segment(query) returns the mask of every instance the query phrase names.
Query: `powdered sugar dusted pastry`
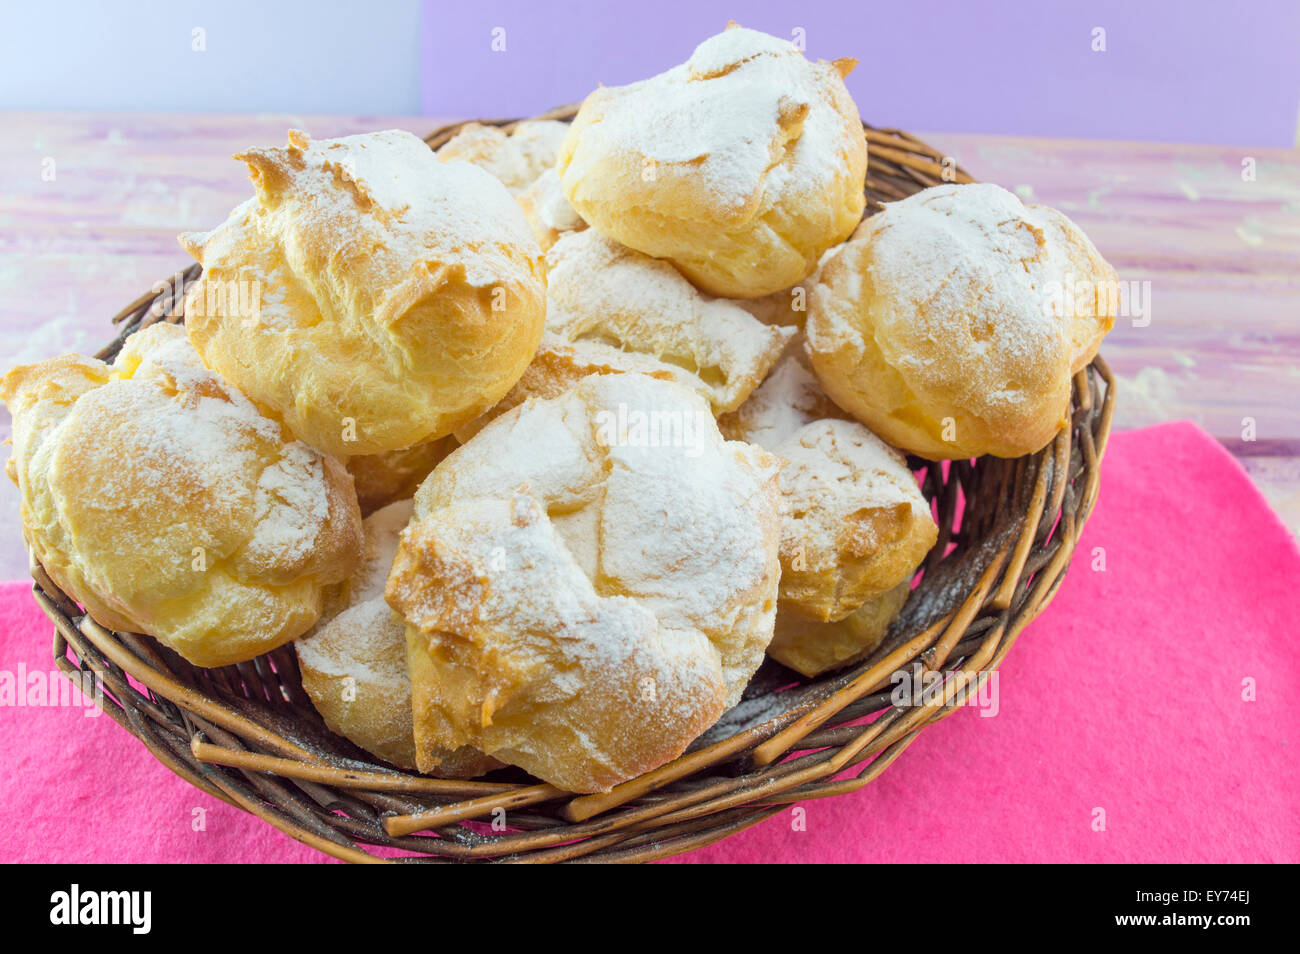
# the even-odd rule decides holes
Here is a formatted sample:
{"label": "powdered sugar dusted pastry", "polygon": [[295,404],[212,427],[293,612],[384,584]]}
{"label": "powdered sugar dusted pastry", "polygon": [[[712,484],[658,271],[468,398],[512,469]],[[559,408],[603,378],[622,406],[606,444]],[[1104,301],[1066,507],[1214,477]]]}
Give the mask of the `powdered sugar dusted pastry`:
{"label": "powdered sugar dusted pastry", "polygon": [[531,183],[544,172],[555,167],[559,151],[568,133],[569,124],[561,121],[541,119],[530,119],[515,123],[510,130],[510,140],[522,157]]}
{"label": "powdered sugar dusted pastry", "polygon": [[528,175],[520,152],[511,146],[508,133],[497,126],[474,123],[467,123],[437,151],[438,158],[445,162],[458,161],[470,163],[488,172],[509,189],[513,191],[528,184]]}
{"label": "powdered sugar dusted pastry", "polygon": [[[822,420],[804,426],[772,450],[787,462],[778,479],[784,506],[781,552],[780,613],[813,622],[838,621],[909,580],[938,537],[929,507],[902,455],[879,440],[859,423],[840,420]],[[803,672],[798,639],[792,642],[779,626],[769,654]]]}
{"label": "powdered sugar dusted pastry", "polygon": [[755,442],[787,461],[778,480],[782,496],[782,574],[775,634],[768,654],[808,677],[852,662],[875,649],[910,592],[909,581],[938,536],[930,510],[903,458],[859,423],[850,420],[822,391],[808,362],[802,334],[794,340],[767,380],[737,412],[719,418],[719,428],[731,439]]}
{"label": "powdered sugar dusted pastry", "polygon": [[601,341],[629,351],[647,355],[686,371],[706,388],[715,415],[733,410],[759,385],[795,331],[791,328],[764,325],[733,301],[704,297],[669,264],[620,245],[592,229],[563,236],[548,253],[548,330],[569,341]]}
{"label": "powdered sugar dusted pastry", "polygon": [[354,479],[356,493],[363,517],[390,503],[410,498],[428,473],[457,446],[457,440],[451,436],[409,448],[372,455],[353,456],[346,460],[347,469]]}
{"label": "powdered sugar dusted pastry", "polygon": [[198,666],[218,666],[251,659],[300,635],[318,620],[325,588],[347,577],[360,549],[361,520],[349,478],[339,462],[293,440],[243,396],[203,366],[179,326],[158,323],[131,336],[113,365],[73,355],[11,370],[0,382],[0,395],[14,415],[14,448],[8,471],[19,487],[25,536],[33,552],[53,580],[106,628],[152,635]]}
{"label": "powdered sugar dusted pastry", "polygon": [[557,171],[552,168],[544,172],[529,186],[518,194],[516,198],[527,219],[542,250],[548,251],[565,232],[585,230],[586,224],[573,208],[565,195]]}
{"label": "powdered sugar dusted pastry", "polygon": [[848,418],[847,414],[828,398],[817,380],[806,351],[806,338],[800,331],[789,342],[782,356],[764,381],[736,411],[721,416],[718,421],[720,430],[730,440],[742,440],[772,449],[805,425],[826,418]]}
{"label": "powdered sugar dusted pastry", "polygon": [[658,258],[669,259],[697,286],[717,296],[755,298],[792,286],[809,275],[823,251],[850,235],[863,213],[867,149],[857,110],[842,81],[857,61],[808,62],[790,42],[735,26],[699,45],[687,63],[627,87],[601,87],[586,97],[558,156],[557,167],[570,202],[586,222],[618,242]]}
{"label": "powdered sugar dusted pastry", "polygon": [[939,534],[928,505],[903,457],[856,421],[823,420],[804,425],[774,447],[775,454],[788,461],[781,473],[781,585],[775,633],[767,654],[808,677],[853,663],[876,650],[911,591],[911,580]]}
{"label": "powdered sugar dusted pastry", "polygon": [[401,768],[415,768],[415,750],[411,718],[410,681],[406,660],[405,626],[386,604],[382,593],[400,533],[408,521],[413,506],[409,500],[388,505],[364,520],[365,541],[360,562],[351,577],[332,595],[333,609],[311,634],[295,643],[304,689],[329,727],[364,749]]}
{"label": "powdered sugar dusted pastry", "polygon": [[556,399],[528,401],[492,422],[435,470],[416,495],[416,515],[404,536],[387,585],[388,602],[407,619],[417,753],[422,768],[425,748],[469,745],[570,791],[601,791],[672,759],[739,697],[771,637],[778,578],[778,523],[774,459],[756,447],[723,440],[704,401],[681,387],[636,373],[590,376]]}
{"label": "powdered sugar dusted pastry", "polygon": [[624,350],[602,341],[585,339],[571,342],[548,330],[543,335],[537,354],[518,382],[500,402],[484,414],[455,432],[456,439],[462,443],[470,439],[495,418],[531,398],[555,398],[591,374],[641,373],[660,380],[671,381],[696,392],[707,401],[713,392],[699,377],[680,367],[668,364],[650,355]]}
{"label": "powdered sugar dusted pastry", "polygon": [[533,183],[545,171],[554,167],[558,152],[568,131],[568,124],[553,120],[526,120],[514,124],[509,131],[497,126],[468,123],[436,152],[442,161],[465,161],[483,168],[499,180],[513,193],[521,192]]}
{"label": "powdered sugar dusted pastry", "polygon": [[[365,519],[362,557],[350,578],[330,593],[325,617],[312,633],[295,643],[303,687],[330,729],[397,767],[415,769],[416,765],[411,703],[411,684],[407,663],[405,625],[384,600],[384,588],[401,533],[412,515],[413,501],[405,500],[387,505]],[[473,777],[500,765],[469,749],[443,754],[436,773],[445,777]]]}
{"label": "powdered sugar dusted pastry", "polygon": [[406,448],[446,435],[498,401],[522,374],[538,343],[544,322],[544,277],[541,256],[526,220],[504,186],[480,169],[464,163],[441,163],[422,141],[407,132],[391,131],[316,142],[293,130],[286,148],[252,149],[238,156],[249,164],[258,194],[210,233],[181,235],[181,242],[204,266],[204,275],[187,300],[186,327],[204,361],[283,420],[299,438],[325,451],[347,456]]}
{"label": "powdered sugar dusted pastry", "polygon": [[992,184],[936,186],[889,205],[865,222],[858,235],[827,263],[813,294],[807,327],[813,364],[828,395],[890,443],[933,460],[989,454],[1012,458],[1040,450],[1067,422],[1071,375],[1088,364],[1115,318],[1115,273],[1071,220],[1051,208],[1024,205],[1016,196]]}

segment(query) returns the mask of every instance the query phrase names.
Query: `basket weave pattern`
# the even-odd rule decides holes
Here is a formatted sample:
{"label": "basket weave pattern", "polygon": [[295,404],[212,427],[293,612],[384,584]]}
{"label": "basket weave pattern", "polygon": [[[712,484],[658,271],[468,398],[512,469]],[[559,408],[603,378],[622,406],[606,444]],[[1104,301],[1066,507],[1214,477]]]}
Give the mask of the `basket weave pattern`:
{"label": "basket weave pattern", "polygon": [[[649,861],[703,846],[807,800],[853,791],[872,781],[910,745],[922,728],[952,714],[987,678],[1058,589],[1097,494],[1100,464],[1112,417],[1115,383],[1099,356],[1074,379],[1070,422],[1043,451],[1013,461],[989,457],[949,462],[910,461],[923,474],[922,491],[934,504],[940,537],[921,569],[921,580],[879,649],[855,667],[808,680],[768,660],[755,676],[741,704],[675,761],[604,794],[575,796],[508,770],[489,781],[438,780],[393,769],[328,731],[305,695],[291,645],[241,665],[200,669],[149,637],[108,631],[90,618],[34,564],[34,596],[55,625],[53,657],[65,675],[92,671],[102,683],[104,711],[140,740],[167,768],[209,794],[256,815],[298,840],[347,861],[470,861]],[[942,181],[973,181],[940,153],[904,132],[868,128],[867,212]],[[143,295],[113,319],[120,331],[98,356],[113,359],[129,335],[158,320],[178,320],[184,286],[199,276],[197,263],[174,277],[167,291]],[[892,704],[892,674],[917,667],[946,679],[925,705]],[[426,137],[435,149],[459,130],[459,123]],[[564,107],[542,118],[572,119],[575,107]]]}

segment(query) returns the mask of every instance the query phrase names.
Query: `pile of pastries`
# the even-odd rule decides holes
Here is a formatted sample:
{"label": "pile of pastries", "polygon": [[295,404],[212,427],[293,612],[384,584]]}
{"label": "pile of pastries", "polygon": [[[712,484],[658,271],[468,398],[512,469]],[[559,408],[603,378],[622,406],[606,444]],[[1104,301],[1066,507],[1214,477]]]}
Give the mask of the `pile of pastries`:
{"label": "pile of pastries", "polygon": [[[938,532],[905,453],[935,460],[1037,452],[1067,423],[1071,377],[1090,361],[1114,320],[1113,271],[1067,217],[990,185],[936,185],[862,220],[868,150],[858,111],[843,82],[855,61],[811,62],[789,42],[735,25],[699,45],[685,63],[641,82],[591,92],[573,121],[466,126],[435,153],[415,136],[394,130],[319,142],[290,130],[287,145],[245,151],[255,193],[212,230],[179,238],[204,269],[186,299],[185,325],[156,323],[133,335],[112,363],[70,354],[7,372],[0,391],[15,420],[8,474],[19,486],[26,541],[51,578],[104,627],[151,635],[197,666],[227,666],[294,642],[305,688],[328,727],[391,765],[447,777],[472,777],[509,764],[571,792],[600,792],[673,759],[735,703],[766,655],[808,677],[857,662],[880,646]],[[1069,284],[1098,294],[1064,297],[1051,290]]]}

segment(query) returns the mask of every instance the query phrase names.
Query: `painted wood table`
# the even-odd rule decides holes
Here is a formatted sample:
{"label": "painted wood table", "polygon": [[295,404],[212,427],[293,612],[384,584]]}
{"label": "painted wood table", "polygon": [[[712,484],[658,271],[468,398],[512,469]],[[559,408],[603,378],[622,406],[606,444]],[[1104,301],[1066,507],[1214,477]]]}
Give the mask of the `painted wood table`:
{"label": "painted wood table", "polygon": [[[1294,533],[1300,526],[1300,151],[920,133],[975,176],[1063,210],[1081,225],[1140,297],[1107,340],[1103,352],[1121,380],[1116,425],[1123,428],[1188,417],[1199,423],[1235,453]],[[127,303],[190,261],[175,242],[179,231],[210,228],[251,191],[243,165],[228,158],[248,145],[280,143],[289,126],[322,138],[396,126],[423,135],[445,121],[410,117],[41,113],[0,113],[0,366],[76,350],[92,353],[112,336],[108,319]],[[0,480],[0,578],[25,578],[27,561],[18,538],[16,490]],[[0,417],[0,439],[8,435],[9,419]]]}

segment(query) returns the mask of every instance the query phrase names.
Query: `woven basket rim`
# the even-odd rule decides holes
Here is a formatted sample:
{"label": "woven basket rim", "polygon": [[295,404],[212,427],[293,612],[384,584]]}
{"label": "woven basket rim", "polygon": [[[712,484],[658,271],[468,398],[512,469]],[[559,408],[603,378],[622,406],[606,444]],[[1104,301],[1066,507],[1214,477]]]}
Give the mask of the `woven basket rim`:
{"label": "woven basket rim", "polygon": [[[922,729],[958,711],[957,677],[979,688],[1058,589],[1098,492],[1100,465],[1113,417],[1114,379],[1100,354],[1073,381],[1069,422],[1044,449],[1016,460],[982,458],[944,462],[911,461],[937,511],[940,536],[920,570],[921,581],[879,650],[852,667],[807,680],[768,661],[746,691],[746,699],[675,761],[600,795],[572,795],[530,779],[440,780],[394,769],[328,732],[303,692],[291,644],[247,663],[215,670],[199,670],[150,637],[109,631],[90,618],[32,561],[33,595],[54,624],[53,654],[58,669],[71,679],[88,670],[103,682],[103,709],[180,777],[215,797],[256,815],[296,839],[346,861],[649,861],[692,850],[753,825],[797,802],[851,792],[873,780],[908,747]],[[932,147],[904,131],[864,125],[870,151],[865,215],[930,185],[975,180]],[[112,319],[120,331],[96,356],[111,361],[129,335],[159,320],[177,320],[185,287],[202,271],[196,263],[174,275],[164,291],[144,293]],[[938,703],[900,709],[885,691],[895,671],[918,664],[950,675]],[[435,149],[471,120],[442,127],[424,138]],[[507,809],[510,829],[497,834],[480,823]],[[570,120],[578,107],[569,104],[531,119]],[[408,853],[400,858],[379,857],[367,845]],[[523,120],[477,120],[506,128]]]}

